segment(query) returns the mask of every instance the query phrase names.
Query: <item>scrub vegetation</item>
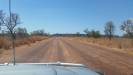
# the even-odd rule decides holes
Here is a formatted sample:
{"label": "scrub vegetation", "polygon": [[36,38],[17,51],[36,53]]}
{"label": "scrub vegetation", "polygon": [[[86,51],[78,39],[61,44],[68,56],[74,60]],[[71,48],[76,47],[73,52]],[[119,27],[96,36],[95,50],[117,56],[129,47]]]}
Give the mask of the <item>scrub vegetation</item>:
{"label": "scrub vegetation", "polygon": [[14,48],[14,50],[16,46],[26,45],[30,45],[31,43],[35,43],[37,41],[41,41],[48,38],[48,34],[44,32],[44,31],[43,29],[32,31],[34,32],[29,33],[26,28],[21,28],[19,25],[17,28],[17,25],[21,24],[20,16],[16,13],[11,13],[10,16],[6,15],[7,14],[2,11],[4,10],[0,10],[0,53],[2,53],[3,49],[7,49]]}
{"label": "scrub vegetation", "polygon": [[127,19],[129,20],[125,20],[119,28],[119,29],[125,33],[126,34],[120,35],[122,36],[115,35],[115,28],[116,30],[115,25],[112,21],[109,21],[106,23],[104,28],[105,30],[104,29],[105,34],[101,34],[99,31],[95,31],[95,30],[90,31],[87,29],[84,30],[85,34],[84,36],[86,37],[78,38],[81,42],[81,40],[84,42],[86,42],[99,45],[100,46],[104,46],[110,48],[115,48],[113,49],[124,51],[129,53],[133,53],[133,20],[131,19]]}

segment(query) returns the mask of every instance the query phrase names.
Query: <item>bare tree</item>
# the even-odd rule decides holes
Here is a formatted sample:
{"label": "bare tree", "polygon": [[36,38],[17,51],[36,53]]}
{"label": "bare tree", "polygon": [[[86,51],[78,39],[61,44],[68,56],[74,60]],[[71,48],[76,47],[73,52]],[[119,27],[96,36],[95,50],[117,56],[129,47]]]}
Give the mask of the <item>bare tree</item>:
{"label": "bare tree", "polygon": [[15,28],[19,23],[20,25],[20,18],[18,14],[14,13],[12,13],[11,15],[11,19],[10,21],[10,17],[7,17],[5,20],[5,25],[9,31],[11,35],[12,39],[15,39]]}
{"label": "bare tree", "polygon": [[3,27],[5,23],[4,21],[5,19],[5,14],[2,9],[1,11],[0,9],[0,30],[2,25]]}
{"label": "bare tree", "polygon": [[[14,13],[10,13],[10,16],[5,16],[5,14],[1,9],[0,11],[0,27],[3,26],[5,26],[10,34],[11,36],[12,42],[12,46],[14,54],[15,55],[15,38],[16,40],[15,33],[15,28],[19,23],[20,25],[20,18],[18,14]],[[14,57],[14,64],[15,62],[15,56]]]}
{"label": "bare tree", "polygon": [[121,26],[121,30],[125,31],[127,36],[132,37],[133,37],[133,20],[129,19],[126,21],[125,20]]}
{"label": "bare tree", "polygon": [[14,66],[16,61],[15,56],[15,38],[16,40],[15,32],[15,28],[19,23],[20,25],[20,19],[18,14],[14,13],[12,13],[9,18],[8,16],[5,21],[6,21],[5,24],[5,25],[9,31],[11,35],[12,40],[12,44],[13,52],[14,58],[13,56],[14,62],[13,60]]}
{"label": "bare tree", "polygon": [[111,40],[114,34],[115,28],[115,27],[112,21],[110,21],[106,23],[104,33],[105,31],[105,35]]}

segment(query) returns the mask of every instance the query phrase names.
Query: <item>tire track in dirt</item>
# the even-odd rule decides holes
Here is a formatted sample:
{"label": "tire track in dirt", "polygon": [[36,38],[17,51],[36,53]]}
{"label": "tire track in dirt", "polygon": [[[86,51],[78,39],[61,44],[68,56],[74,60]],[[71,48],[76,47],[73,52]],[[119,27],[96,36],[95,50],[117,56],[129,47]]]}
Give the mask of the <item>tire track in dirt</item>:
{"label": "tire track in dirt", "polygon": [[[54,38],[53,42],[52,40],[51,43],[49,45],[47,53],[42,57],[44,58],[48,61],[46,62],[56,62],[60,61],[60,62],[64,61],[64,58],[63,49],[61,48],[60,41],[58,38]],[[43,62],[43,60],[40,61]]]}
{"label": "tire track in dirt", "polygon": [[[78,62],[77,57],[80,58],[77,54],[73,54],[72,49],[71,51],[70,47],[66,47],[68,46],[61,40],[60,41],[60,46],[62,50],[62,56],[64,57],[60,57],[65,61],[62,62],[73,63],[78,63],[79,61]],[[82,61],[83,61],[83,60],[82,59]]]}
{"label": "tire track in dirt", "polygon": [[[78,47],[73,46],[69,43],[67,42],[69,41],[63,40],[63,41],[65,44],[65,46],[70,48],[71,52],[72,53],[77,55],[78,56],[78,60],[83,60],[78,62],[86,65],[89,67],[94,66],[95,64],[96,68],[98,68],[97,64],[98,66],[100,62],[96,62],[96,59],[95,61],[93,59],[95,58],[91,58],[93,57],[87,55],[87,54],[83,52],[78,49],[76,48]],[[95,63],[93,63],[91,62],[95,62]],[[83,49],[84,49],[84,48],[83,47]]]}
{"label": "tire track in dirt", "polygon": [[[116,73],[115,70],[112,69],[107,69],[105,65],[106,65],[111,68],[112,66],[108,65],[100,61],[94,57],[85,53],[86,53],[79,50],[79,49],[72,46],[72,45],[66,42],[67,45],[72,48],[73,51],[73,53],[78,54],[78,56],[79,56],[83,58],[80,58],[78,60],[81,60],[82,59],[83,61],[80,61],[82,64],[84,64],[88,66],[88,68],[93,68],[93,69],[95,68],[97,71],[100,71],[100,72],[105,72],[104,68],[105,68],[113,73],[110,73],[110,75],[114,74],[113,75],[118,75],[119,74],[119,72]],[[103,66],[101,67],[101,65]],[[107,75],[109,75],[108,73]],[[102,68],[102,67],[104,67]],[[104,64],[104,65],[103,65]]]}
{"label": "tire track in dirt", "polygon": [[62,44],[61,40],[58,40],[58,47],[57,45],[58,52],[57,53],[58,57],[58,61],[61,62],[66,62],[65,59],[66,59],[65,56],[65,52],[63,48],[62,49]]}
{"label": "tire track in dirt", "polygon": [[43,55],[45,55],[47,53],[48,49],[46,49],[50,46],[49,45],[53,40],[54,39],[50,39],[48,40],[43,42],[43,44],[39,45],[35,48],[32,48],[32,49],[28,51],[29,50],[26,51],[22,54],[17,57],[17,62],[22,62],[20,63],[25,62],[25,63],[28,62],[32,62],[33,63],[38,62],[42,59]]}
{"label": "tire track in dirt", "polygon": [[[110,64],[111,64],[116,67],[117,67],[121,70],[125,71],[126,72],[127,70],[127,73],[132,72],[133,68],[133,66],[130,65],[133,65],[132,61],[133,63],[133,56],[132,55],[128,55],[124,53],[120,53],[116,52],[116,54],[112,49],[112,53],[111,50],[106,49],[91,45],[90,46],[89,44],[90,49],[95,49],[93,50],[96,54],[96,50],[95,52],[96,49],[98,54],[97,55],[100,53],[100,56],[103,57],[103,60],[108,60]],[[87,45],[82,43],[82,45],[87,46],[89,46]],[[77,43],[77,41],[74,42]],[[110,63],[111,62],[113,63]]]}
{"label": "tire track in dirt", "polygon": [[62,45],[61,45],[63,49],[64,53],[67,53],[65,54],[64,55],[65,59],[67,62],[74,63],[81,63],[81,61],[84,62],[86,62],[86,60],[82,58],[83,57],[79,55],[81,54],[76,52],[72,49],[74,48],[72,48],[67,44],[66,43],[63,39],[61,39]]}
{"label": "tire track in dirt", "polygon": [[59,39],[55,38],[54,39],[49,46],[47,54],[43,57],[48,59],[46,60],[49,62],[57,62],[58,60],[58,44],[59,46],[58,40]]}
{"label": "tire track in dirt", "polygon": [[[100,52],[105,53],[107,56],[111,56],[111,54],[114,54],[115,55],[115,58],[119,59],[121,61],[125,62],[123,63],[124,64],[124,63],[127,63],[131,65],[133,65],[132,61],[133,62],[133,55],[130,55],[126,53],[118,52],[117,51],[114,51],[112,49],[109,49],[109,48],[108,49],[107,48],[99,47],[99,46],[96,46],[88,43],[88,44],[82,42],[78,42],[78,41],[73,41],[78,43],[82,43],[82,45],[87,45],[88,46],[89,45],[90,47],[99,49]],[[126,58],[128,61],[125,61]],[[105,49],[108,51],[105,51]],[[126,66],[128,66],[125,64]],[[125,58],[125,59],[122,58]],[[113,57],[113,56],[112,56]],[[120,64],[120,63],[119,63]],[[121,64],[122,64],[122,63]]]}
{"label": "tire track in dirt", "polygon": [[69,57],[70,60],[72,58],[68,56],[70,55],[69,54],[67,49],[65,49],[64,44],[60,39],[61,38],[56,38],[52,41],[51,45],[49,45],[48,51],[46,55],[43,57],[47,59],[47,62],[68,62],[66,59],[66,57]]}
{"label": "tire track in dirt", "polygon": [[[129,74],[131,71],[132,69],[132,68],[131,66],[130,71],[130,72],[128,70],[130,69],[128,69],[127,68],[129,67],[125,66],[123,71],[121,68],[121,64],[119,67],[115,67],[118,65],[114,64],[116,65],[113,64],[112,66],[111,62],[115,62],[117,62],[113,60],[113,61],[112,60],[114,58],[110,58],[104,59],[109,55],[105,56],[107,55],[103,55],[107,53],[101,53],[101,50],[100,50],[94,47],[92,49],[89,45],[85,46],[84,45],[77,42],[70,40],[66,39],[64,40],[66,43],[67,44],[71,47],[73,47],[73,50],[77,50],[74,52],[78,52],[82,54],[81,55],[83,54],[82,58],[84,56],[89,57],[84,59],[88,60],[86,59],[90,60],[88,59],[91,58],[91,60],[87,62],[92,62],[92,64],[96,64],[92,66],[97,66],[98,65],[97,69],[99,67],[101,69],[105,69],[105,71],[110,71],[110,74],[114,75],[129,75],[128,72]],[[111,59],[111,61],[109,63],[108,60],[109,60]],[[112,74],[113,72],[117,72],[116,73]],[[99,55],[100,56],[95,56],[95,55]],[[127,74],[124,73],[126,73],[127,70],[127,72]],[[106,60],[108,61],[103,61]],[[116,60],[119,61],[121,60]],[[100,61],[99,59],[100,57]],[[115,57],[114,59],[116,59]],[[88,52],[90,53],[87,53]],[[96,63],[97,62],[99,63]],[[101,65],[102,64],[104,65]],[[106,70],[107,69],[109,70]]]}

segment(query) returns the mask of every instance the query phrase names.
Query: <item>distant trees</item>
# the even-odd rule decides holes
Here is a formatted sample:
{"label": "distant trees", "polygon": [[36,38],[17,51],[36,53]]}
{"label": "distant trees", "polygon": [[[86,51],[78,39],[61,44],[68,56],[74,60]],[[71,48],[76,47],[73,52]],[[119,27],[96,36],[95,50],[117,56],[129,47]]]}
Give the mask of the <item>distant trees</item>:
{"label": "distant trees", "polygon": [[92,30],[91,32],[91,36],[95,38],[97,38],[101,37],[101,35],[99,31]]}
{"label": "distant trees", "polygon": [[76,32],[76,36],[80,37],[81,36],[80,32]]}
{"label": "distant trees", "polygon": [[84,32],[85,32],[87,37],[92,37],[97,38],[101,37],[101,35],[99,31],[95,31],[95,30],[90,31],[87,29],[85,29]]}
{"label": "distant trees", "polygon": [[90,37],[90,30],[89,32],[88,28],[84,30],[84,34],[85,33],[87,37]]}
{"label": "distant trees", "polygon": [[115,26],[113,22],[112,21],[108,21],[105,25],[104,30],[105,35],[101,35],[101,33],[99,31],[91,30],[92,31],[88,30],[88,28],[84,30],[84,34],[85,33],[87,37],[92,37],[96,38],[103,37],[108,37],[110,41],[113,37],[126,37],[133,38],[133,19],[128,19],[124,21],[120,27],[120,30],[125,31],[123,32],[127,33],[122,35],[124,36],[120,35],[122,36],[116,35],[114,35],[115,31]]}
{"label": "distant trees", "polygon": [[125,35],[132,38],[133,36],[133,20],[129,19],[125,21],[124,21],[122,25],[121,26],[121,30],[122,30],[127,33]]}
{"label": "distant trees", "polygon": [[35,35],[42,36],[48,36],[50,34],[47,33],[42,29],[38,30],[36,30],[32,32],[31,31],[31,35]]}
{"label": "distant trees", "polygon": [[105,31],[105,36],[106,36],[111,40],[114,35],[115,27],[113,22],[111,21],[110,21],[106,23],[104,33]]}
{"label": "distant trees", "polygon": [[16,33],[16,37],[21,38],[29,37],[27,36],[29,35],[26,28],[23,28],[19,27],[15,30]]}

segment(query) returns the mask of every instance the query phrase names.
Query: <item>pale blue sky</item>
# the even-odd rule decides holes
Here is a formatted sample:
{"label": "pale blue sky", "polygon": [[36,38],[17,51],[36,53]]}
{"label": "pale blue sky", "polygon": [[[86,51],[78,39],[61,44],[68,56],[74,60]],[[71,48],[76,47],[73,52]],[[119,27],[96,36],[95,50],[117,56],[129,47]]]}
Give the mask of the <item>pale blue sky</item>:
{"label": "pale blue sky", "polygon": [[[20,26],[22,27],[26,27],[28,30],[30,32],[37,29],[44,29],[48,32],[53,33],[74,33],[79,32],[83,33],[83,30],[87,28],[90,30],[94,29],[96,30],[100,30],[100,31],[102,34],[104,30],[104,26],[106,22],[112,20],[117,28],[116,29],[116,34],[120,34],[119,35],[123,33],[119,28],[123,21],[129,18],[133,18],[133,0],[12,0],[12,11],[17,13],[20,15],[22,23]],[[0,0],[0,9],[4,10],[6,13],[8,9],[8,0]]]}

